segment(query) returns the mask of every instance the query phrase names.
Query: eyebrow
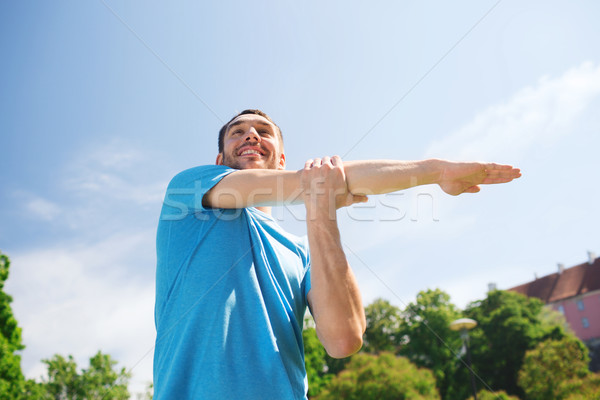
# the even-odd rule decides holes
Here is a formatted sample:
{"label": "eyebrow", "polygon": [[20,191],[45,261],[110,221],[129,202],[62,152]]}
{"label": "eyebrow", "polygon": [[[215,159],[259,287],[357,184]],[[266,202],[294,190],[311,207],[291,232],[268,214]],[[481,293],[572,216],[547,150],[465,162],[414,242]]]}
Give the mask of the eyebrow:
{"label": "eyebrow", "polygon": [[[248,123],[248,121],[244,120],[239,120],[229,124],[227,130],[228,130],[236,126],[246,123]],[[272,129],[272,128],[271,124],[259,120],[254,122],[257,124],[262,125],[268,127]]]}

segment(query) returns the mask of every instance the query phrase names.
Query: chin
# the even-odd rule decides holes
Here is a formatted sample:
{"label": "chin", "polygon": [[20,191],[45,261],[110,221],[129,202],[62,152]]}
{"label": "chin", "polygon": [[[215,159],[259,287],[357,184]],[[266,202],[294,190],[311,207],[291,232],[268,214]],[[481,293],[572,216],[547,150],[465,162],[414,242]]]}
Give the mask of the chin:
{"label": "chin", "polygon": [[223,160],[223,164],[231,168],[243,170],[244,169],[277,169],[277,165],[274,163],[266,163],[261,160],[241,160]]}

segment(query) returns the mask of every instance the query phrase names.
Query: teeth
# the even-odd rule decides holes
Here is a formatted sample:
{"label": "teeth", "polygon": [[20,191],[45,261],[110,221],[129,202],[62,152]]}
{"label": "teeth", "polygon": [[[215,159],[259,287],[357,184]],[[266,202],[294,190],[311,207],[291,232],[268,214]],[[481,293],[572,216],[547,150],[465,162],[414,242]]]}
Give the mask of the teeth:
{"label": "teeth", "polygon": [[261,155],[258,151],[249,149],[250,150],[246,150],[241,153],[241,155],[253,154],[257,155]]}

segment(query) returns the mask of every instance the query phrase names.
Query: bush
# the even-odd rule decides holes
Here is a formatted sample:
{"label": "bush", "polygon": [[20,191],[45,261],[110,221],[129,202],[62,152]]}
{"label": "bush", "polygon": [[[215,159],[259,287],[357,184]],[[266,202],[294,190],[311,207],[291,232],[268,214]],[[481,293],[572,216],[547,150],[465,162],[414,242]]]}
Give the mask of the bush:
{"label": "bush", "polygon": [[436,388],[436,383],[432,373],[426,369],[419,369],[407,359],[403,357],[398,357],[391,353],[384,353],[377,355],[360,353],[352,357],[351,361],[347,364],[346,369],[333,378],[327,387],[318,398],[318,400],[336,400],[340,399],[353,400],[396,400],[400,399],[423,400],[439,400],[440,396]]}
{"label": "bush", "polygon": [[[491,392],[486,390],[482,390],[477,393],[477,399],[480,400],[519,400],[519,398],[515,396],[508,395],[505,391]],[[473,396],[472,396],[467,399],[470,400],[474,400]]]}
{"label": "bush", "polygon": [[537,345],[534,349],[527,352],[524,359],[522,368],[519,373],[519,384],[526,394],[528,400],[563,400],[571,393],[565,389],[566,382],[576,382],[589,374],[588,365],[589,359],[585,345],[573,335],[560,340],[547,340]]}

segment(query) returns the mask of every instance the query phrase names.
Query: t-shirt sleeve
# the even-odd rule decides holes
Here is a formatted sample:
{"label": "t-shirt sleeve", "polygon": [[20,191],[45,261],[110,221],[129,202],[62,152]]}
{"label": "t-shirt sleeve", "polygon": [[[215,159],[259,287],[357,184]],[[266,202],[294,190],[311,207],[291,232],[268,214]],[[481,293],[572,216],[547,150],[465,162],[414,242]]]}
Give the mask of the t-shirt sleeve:
{"label": "t-shirt sleeve", "polygon": [[308,244],[308,240],[307,236],[302,237],[301,247],[302,245],[304,255],[303,260],[305,270],[304,271],[304,276],[302,282],[304,298],[307,305],[308,303],[308,294],[311,288],[311,268],[310,253]]}
{"label": "t-shirt sleeve", "polygon": [[193,214],[205,210],[202,204],[202,200],[205,194],[226,176],[237,170],[221,165],[208,165],[192,168],[184,171],[175,176],[168,185],[161,213],[161,219],[171,220],[180,219],[190,214]]}

